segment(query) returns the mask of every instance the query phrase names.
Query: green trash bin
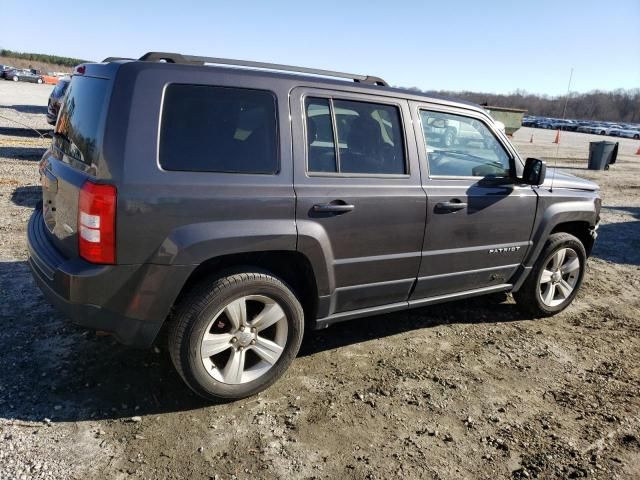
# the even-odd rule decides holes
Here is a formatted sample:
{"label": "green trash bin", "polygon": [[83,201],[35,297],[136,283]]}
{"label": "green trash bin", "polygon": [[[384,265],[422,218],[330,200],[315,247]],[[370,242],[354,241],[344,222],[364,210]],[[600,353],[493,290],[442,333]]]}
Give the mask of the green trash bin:
{"label": "green trash bin", "polygon": [[588,169],[593,170],[608,170],[610,164],[614,164],[616,160],[618,151],[618,142],[600,141],[598,142],[590,142],[589,151]]}

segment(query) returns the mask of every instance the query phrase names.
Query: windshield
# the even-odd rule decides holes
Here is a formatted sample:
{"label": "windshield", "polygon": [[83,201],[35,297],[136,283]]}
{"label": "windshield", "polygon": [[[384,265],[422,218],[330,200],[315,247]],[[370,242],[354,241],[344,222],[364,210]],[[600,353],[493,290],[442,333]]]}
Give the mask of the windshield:
{"label": "windshield", "polygon": [[67,93],[62,104],[60,115],[57,124],[54,139],[54,146],[67,155],[88,165],[95,164],[100,150],[109,81],[95,78],[74,76],[69,85]]}

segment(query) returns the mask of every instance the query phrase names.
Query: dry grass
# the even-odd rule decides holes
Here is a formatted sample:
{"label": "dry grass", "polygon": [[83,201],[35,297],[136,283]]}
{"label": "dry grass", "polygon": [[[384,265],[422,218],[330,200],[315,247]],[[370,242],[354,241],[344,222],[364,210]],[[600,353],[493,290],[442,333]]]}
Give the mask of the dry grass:
{"label": "dry grass", "polygon": [[13,66],[19,68],[34,68],[44,73],[51,72],[60,72],[71,73],[72,69],[67,66],[52,64],[44,62],[19,59],[10,57],[0,56],[0,64]]}

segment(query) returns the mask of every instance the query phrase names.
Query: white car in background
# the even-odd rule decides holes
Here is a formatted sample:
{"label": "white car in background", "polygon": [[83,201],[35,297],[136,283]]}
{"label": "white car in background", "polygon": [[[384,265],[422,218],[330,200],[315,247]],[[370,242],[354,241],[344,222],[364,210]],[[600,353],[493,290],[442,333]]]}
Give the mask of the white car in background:
{"label": "white car in background", "polygon": [[630,128],[619,127],[615,128],[608,129],[608,135],[627,138],[640,139],[640,128]]}

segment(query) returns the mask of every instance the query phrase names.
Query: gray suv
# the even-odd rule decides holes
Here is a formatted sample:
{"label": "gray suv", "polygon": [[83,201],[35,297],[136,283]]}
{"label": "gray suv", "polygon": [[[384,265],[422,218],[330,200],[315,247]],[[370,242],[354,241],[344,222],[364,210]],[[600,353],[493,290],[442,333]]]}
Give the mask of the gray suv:
{"label": "gray suv", "polygon": [[[390,87],[380,78],[281,65],[150,52],[138,60],[112,58],[77,67],[64,98],[52,142],[40,163],[43,191],[43,205],[35,210],[28,226],[29,263],[40,289],[76,324],[110,332],[123,344],[148,348],[166,326],[170,356],[188,387],[207,399],[237,399],[262,391],[282,375],[297,354],[305,330],[324,328],[336,322],[496,292],[513,292],[517,302],[536,316],[552,315],[570,305],[580,286],[599,222],[600,198],[595,184],[561,172],[548,172],[540,159],[523,160],[484,110],[474,105]],[[455,124],[478,141],[443,141],[435,125]]]}

